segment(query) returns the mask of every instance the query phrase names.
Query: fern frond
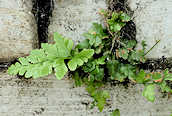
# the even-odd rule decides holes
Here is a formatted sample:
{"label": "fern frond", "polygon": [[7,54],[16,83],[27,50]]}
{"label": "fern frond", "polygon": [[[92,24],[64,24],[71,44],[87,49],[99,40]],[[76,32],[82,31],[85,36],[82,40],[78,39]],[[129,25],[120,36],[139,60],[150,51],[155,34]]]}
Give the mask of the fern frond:
{"label": "fern frond", "polygon": [[92,57],[94,53],[94,50],[92,49],[85,49],[83,50],[79,53],[77,54],[73,57],[72,58],[68,63],[68,66],[71,71],[72,71],[76,70],[77,66],[80,66],[84,64],[84,62],[88,62],[88,59]]}
{"label": "fern frond", "polygon": [[41,45],[41,49],[36,49],[31,51],[30,55],[26,57],[23,57],[19,58],[17,63],[12,65],[8,68],[8,73],[11,75],[16,75],[18,74],[27,78],[34,77],[32,78],[37,78],[41,77],[46,76],[52,73],[54,69],[57,79],[61,80],[68,71],[68,69],[64,61],[66,59],[71,59],[68,64],[70,70],[71,68],[72,72],[74,70],[79,66],[83,65],[83,63],[88,61],[89,58],[93,56],[94,52],[94,50],[90,49],[85,49],[83,50],[79,53],[73,56],[73,58],[72,59],[71,53],[73,46],[73,41],[65,38],[59,34],[58,33],[54,33],[54,39],[56,43],[52,45],[53,44],[43,43]]}
{"label": "fern frond", "polygon": [[11,65],[8,70],[8,73],[12,75],[16,75],[18,74],[23,76],[23,75],[27,78],[34,77],[32,78],[37,78],[42,77],[48,75],[52,73],[53,69],[55,69],[55,72],[57,79],[62,79],[67,72],[68,70],[64,61],[66,59],[71,55],[71,51],[73,47],[73,43],[72,40],[70,40],[66,39],[59,34],[57,33],[54,34],[54,39],[56,42],[54,45],[46,43],[44,43],[41,45],[41,49],[36,49],[31,51],[30,55],[26,57],[19,58],[17,63],[15,65]]}

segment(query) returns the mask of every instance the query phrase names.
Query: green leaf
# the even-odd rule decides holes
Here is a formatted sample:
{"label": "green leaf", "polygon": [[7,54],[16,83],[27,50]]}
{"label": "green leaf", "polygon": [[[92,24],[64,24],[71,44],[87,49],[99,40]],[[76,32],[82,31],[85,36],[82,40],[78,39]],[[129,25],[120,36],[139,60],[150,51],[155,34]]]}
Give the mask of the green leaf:
{"label": "green leaf", "polygon": [[89,47],[89,39],[86,39],[84,40],[77,45],[76,48],[81,49],[88,49]]}
{"label": "green leaf", "polygon": [[130,18],[127,14],[122,12],[120,13],[113,12],[112,15],[111,19],[108,19],[107,22],[109,26],[111,31],[114,32],[119,32],[120,31],[122,27],[124,27],[126,23],[124,22],[128,22],[130,19]]}
{"label": "green leaf", "polygon": [[38,63],[39,62],[36,56],[32,55],[31,55],[26,58],[29,62],[35,64],[33,63]]}
{"label": "green leaf", "polygon": [[86,33],[84,34],[85,38],[89,39],[89,43],[92,47],[94,44],[94,48],[95,47],[99,46],[102,42],[102,38],[99,36],[97,36],[97,34]]}
{"label": "green leaf", "polygon": [[[50,74],[50,69],[51,71],[52,67],[47,65],[43,65],[40,71],[40,75],[42,76],[46,76],[46,75]],[[37,76],[33,76],[33,78],[37,78]],[[39,78],[39,75],[38,76]]]}
{"label": "green leaf", "polygon": [[120,112],[119,109],[117,109],[113,111],[111,115],[112,116],[120,116]]}
{"label": "green leaf", "polygon": [[88,93],[92,96],[93,96],[96,90],[96,88],[95,87],[91,85],[92,86],[88,86],[86,89]]}
{"label": "green leaf", "polygon": [[114,32],[117,32],[121,30],[122,26],[118,23],[114,23],[113,25],[110,25],[110,30]]}
{"label": "green leaf", "polygon": [[102,98],[103,99],[98,99],[97,104],[97,106],[100,112],[102,112],[106,103],[106,101]]}
{"label": "green leaf", "polygon": [[120,69],[120,73],[126,76],[123,77],[128,77],[129,79],[134,80],[136,75],[135,76],[136,70],[136,68],[129,64],[124,64],[126,65],[122,64],[121,63]]}
{"label": "green leaf", "polygon": [[162,76],[160,72],[155,72],[152,74],[152,78],[154,81],[158,81],[158,82],[162,80]]}
{"label": "green leaf", "polygon": [[73,79],[74,77],[76,87],[81,86],[83,82],[81,78],[79,77],[79,73],[76,71],[73,76]]}
{"label": "green leaf", "polygon": [[165,69],[163,73],[164,75],[164,80],[167,80],[172,81],[172,73],[169,73],[168,69]]}
{"label": "green leaf", "polygon": [[113,80],[116,76],[116,74],[118,67],[119,62],[116,60],[111,60],[113,61],[109,60],[106,65],[107,69],[108,69],[108,73],[111,77]]}
{"label": "green leaf", "polygon": [[88,31],[92,33],[93,32],[94,34],[94,31],[96,35],[102,37],[106,35],[104,32],[104,30],[101,24],[95,23],[93,23],[93,25],[90,31]]}
{"label": "green leaf", "polygon": [[120,57],[126,60],[128,58],[129,52],[127,49],[123,48],[121,49],[119,49],[119,57]]}
{"label": "green leaf", "polygon": [[17,75],[19,71],[21,66],[20,63],[17,62],[15,65],[13,64],[9,67],[7,72],[9,73],[7,74],[13,75]]}
{"label": "green leaf", "polygon": [[143,40],[141,43],[142,46],[144,51],[145,51],[146,47],[147,46],[146,41]]}
{"label": "green leaf", "polygon": [[122,12],[120,16],[120,20],[121,18],[122,22],[126,22],[130,21],[130,16],[129,16],[125,13]]}
{"label": "green leaf", "polygon": [[111,77],[112,80],[117,80],[121,82],[123,82],[125,78],[126,78],[128,77],[123,74],[119,72],[116,72],[116,73],[115,77]]}
{"label": "green leaf", "polygon": [[113,16],[109,19],[107,21],[110,26],[114,24],[116,21],[117,23],[117,21],[119,17],[119,13],[115,12],[113,12],[112,15]]}
{"label": "green leaf", "polygon": [[58,52],[58,57],[66,57],[70,56],[71,51],[73,47],[73,41],[65,38],[58,33],[54,33],[54,39],[56,42],[55,47],[56,45],[57,50],[56,55]]}
{"label": "green leaf", "polygon": [[115,21],[116,20],[119,18],[119,13],[115,12],[114,13],[113,11],[111,20]]}
{"label": "green leaf", "polygon": [[106,104],[106,99],[110,98],[109,92],[100,90],[98,90],[94,93],[93,97],[97,103],[96,105],[98,108],[100,112],[102,112],[104,108],[104,107]]}
{"label": "green leaf", "polygon": [[104,30],[101,24],[95,23],[93,23],[93,25],[91,29],[90,29],[88,33],[84,33],[85,38],[88,39],[89,39],[89,43],[92,47],[93,44],[94,46],[95,47],[99,46],[102,42],[102,38],[103,40],[106,36],[107,37],[106,33],[104,33]]}
{"label": "green leaf", "polygon": [[[95,104],[94,107],[96,105],[98,108],[100,112],[102,112],[104,107],[106,103],[106,99],[110,98],[109,92],[101,90],[98,89],[102,86],[102,83],[97,83],[93,82],[95,83],[90,83],[86,89],[94,99],[93,104]],[[97,87],[99,88],[96,88]]]}
{"label": "green leaf", "polygon": [[163,93],[164,92],[171,92],[172,94],[172,89],[169,87],[165,81],[164,80],[161,84],[160,82],[160,87]]}
{"label": "green leaf", "polygon": [[155,85],[153,84],[150,84],[146,85],[142,94],[143,96],[147,98],[147,100],[152,101],[150,102],[154,102],[155,98]]}
{"label": "green leaf", "polygon": [[141,69],[137,76],[136,77],[136,82],[142,84],[146,81],[145,80],[146,75],[145,71]]}
{"label": "green leaf", "polygon": [[55,74],[58,80],[60,80],[64,77],[68,70],[68,69],[65,64],[64,61],[64,59],[56,59],[54,64],[53,65],[54,69],[55,67]]}
{"label": "green leaf", "polygon": [[137,65],[137,62],[143,62],[143,63],[147,60],[145,58],[144,51],[143,50],[139,50],[137,51],[132,51],[130,56],[129,57],[129,61],[132,62],[136,63]]}
{"label": "green leaf", "polygon": [[106,18],[108,15],[108,11],[103,9],[101,9],[100,12],[100,14],[104,15]]}
{"label": "green leaf", "polygon": [[[53,59],[57,57],[59,57],[58,51],[57,50],[56,45],[52,45],[47,43],[42,43],[41,46],[43,50],[44,50],[46,55],[48,58],[49,59]],[[32,57],[39,55],[39,50],[34,50],[31,52],[31,56],[34,56]]]}
{"label": "green leaf", "polygon": [[19,75],[23,76],[27,70],[27,67],[21,67],[23,68],[19,71]]}
{"label": "green leaf", "polygon": [[31,51],[30,55],[24,58],[19,58],[19,64],[18,61],[15,65],[11,65],[8,70],[8,73],[12,75],[18,75],[16,74],[23,75],[27,78],[34,77],[32,78],[37,78],[49,75],[50,74],[53,72],[53,68],[55,70],[55,74],[57,78],[58,79],[62,79],[67,72],[68,70],[65,63],[64,62],[65,59],[69,59],[70,54],[71,56],[71,51],[73,47],[73,43],[72,40],[68,40],[61,36],[60,34],[56,33],[55,32],[54,37],[56,43],[52,45],[52,44],[45,43],[41,44],[41,49],[36,49]]}
{"label": "green leaf", "polygon": [[21,64],[24,65],[28,65],[29,63],[27,59],[22,57],[18,59]]}
{"label": "green leaf", "polygon": [[134,40],[130,40],[126,41],[125,39],[126,43],[125,41],[126,45],[126,48],[132,48],[136,46],[136,41]]}
{"label": "green leaf", "polygon": [[85,49],[83,50],[79,53],[74,56],[73,57],[68,63],[68,66],[71,71],[72,71],[76,70],[77,66],[81,66],[85,63],[83,62],[88,62],[88,59],[92,57],[94,53],[94,50],[92,49]]}
{"label": "green leaf", "polygon": [[103,46],[99,45],[101,46],[99,46],[95,48],[95,52],[96,54],[100,54],[102,51]]}
{"label": "green leaf", "polygon": [[95,38],[90,40],[90,42],[93,41],[92,43],[94,43],[94,47],[95,47],[99,46],[102,42],[102,39],[100,37],[96,36]]}
{"label": "green leaf", "polygon": [[[19,57],[19,61],[24,63],[23,60],[25,60],[25,62],[29,62],[26,64],[26,63],[23,65],[30,65],[28,63],[34,63],[32,64],[36,63],[43,62],[47,60],[48,58],[48,57],[45,52],[47,51],[44,49],[35,49],[31,51],[29,56],[28,56],[25,58],[20,59]],[[51,51],[50,49],[49,51]]]}
{"label": "green leaf", "polygon": [[96,65],[96,63],[92,61],[89,61],[89,62],[85,64],[82,68],[84,71],[84,72],[88,73],[86,72],[91,72],[95,69]]}
{"label": "green leaf", "polygon": [[97,59],[96,58],[96,63],[97,65],[101,65],[105,64],[105,62],[106,56],[103,56],[101,57]]}
{"label": "green leaf", "polygon": [[109,92],[104,90],[103,92],[102,90],[102,94],[103,98],[108,99],[106,98],[110,98]]}
{"label": "green leaf", "polygon": [[95,70],[92,71],[91,74],[94,75],[95,80],[100,81],[102,81],[104,77],[104,69],[102,68],[98,68],[100,67],[96,66]]}

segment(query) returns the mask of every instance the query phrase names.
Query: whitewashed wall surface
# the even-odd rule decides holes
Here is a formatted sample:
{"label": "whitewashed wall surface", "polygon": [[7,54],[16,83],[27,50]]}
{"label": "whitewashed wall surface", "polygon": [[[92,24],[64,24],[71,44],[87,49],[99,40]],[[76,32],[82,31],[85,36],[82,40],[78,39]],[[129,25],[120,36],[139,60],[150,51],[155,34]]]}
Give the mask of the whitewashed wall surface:
{"label": "whitewashed wall surface", "polygon": [[[129,6],[134,12],[134,21],[136,25],[137,31],[137,35],[136,39],[141,43],[142,40],[145,40],[148,46],[147,45],[147,50],[149,50],[156,42],[156,41],[160,40],[160,44],[159,42],[154,49],[146,56],[149,58],[160,58],[163,56],[170,58],[172,58],[172,49],[171,51],[172,45],[172,19],[172,0],[128,0],[129,4]],[[138,47],[139,49],[139,44]]]}
{"label": "whitewashed wall surface", "polygon": [[49,27],[49,33],[50,41],[52,40],[52,36],[54,32],[58,32],[63,35],[64,35],[69,38],[70,38],[76,42],[84,40],[83,39],[82,33],[87,32],[92,25],[93,22],[97,22],[100,23],[101,19],[100,14],[99,16],[98,11],[101,9],[105,9],[106,7],[105,0],[55,0],[55,8],[53,13],[53,17],[51,23]]}
{"label": "whitewashed wall surface", "polygon": [[[131,85],[127,88],[125,88],[121,85],[113,86],[108,85],[105,89],[109,90],[111,94],[111,98],[108,100],[108,104],[105,108],[103,112],[99,112],[96,108],[90,109],[89,107],[93,99],[89,96],[84,87],[74,88],[73,81],[67,78],[60,81],[56,80],[54,75],[49,76],[35,80],[29,79],[20,79],[14,76],[10,76],[5,72],[0,71],[0,116],[109,116],[113,109],[118,108],[121,112],[121,116],[169,116],[172,112],[172,99],[159,92],[157,87],[157,95],[155,103],[148,102],[141,94],[143,87],[140,85]],[[30,12],[31,10],[31,1],[21,0],[0,0],[0,62],[6,62],[18,57],[27,55],[36,45],[37,37],[35,20]],[[146,56],[149,58],[160,58],[161,56],[172,57],[172,50],[170,49],[172,45],[172,32],[171,34],[172,26],[172,0],[128,0],[128,4],[134,14],[133,18],[137,28],[137,37],[138,42],[145,40],[148,45],[147,50],[153,46],[157,40],[161,40],[159,44]],[[104,0],[55,0],[55,7],[49,28],[49,37],[52,39],[53,32],[58,32],[72,39],[76,42],[83,40],[82,34],[90,28],[93,22],[101,22],[101,17],[96,13],[102,8],[108,8]],[[139,50],[140,45],[138,45]]]}
{"label": "whitewashed wall surface", "polygon": [[23,56],[28,55],[31,50],[36,47],[37,39],[37,32],[35,20],[32,13],[31,12],[32,7],[31,0],[0,0],[0,62],[7,62],[15,59],[16,58]]}

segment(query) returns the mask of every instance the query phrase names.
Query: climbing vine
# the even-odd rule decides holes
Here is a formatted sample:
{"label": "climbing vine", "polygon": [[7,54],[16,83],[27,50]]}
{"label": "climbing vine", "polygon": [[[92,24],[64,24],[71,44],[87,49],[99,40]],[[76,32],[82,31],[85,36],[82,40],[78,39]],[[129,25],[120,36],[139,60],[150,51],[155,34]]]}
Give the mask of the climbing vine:
{"label": "climbing vine", "polygon": [[[45,76],[55,72],[57,79],[61,80],[67,73],[69,71],[75,81],[75,86],[87,85],[86,89],[90,95],[94,100],[92,103],[92,107],[97,106],[100,111],[103,111],[103,109],[106,104],[107,99],[110,98],[109,92],[104,90],[103,89],[106,83],[115,80],[119,82],[124,82],[128,80],[133,83],[143,84],[145,87],[142,94],[148,100],[152,102],[155,100],[155,89],[158,85],[161,88],[162,92],[166,92],[171,93],[172,89],[168,86],[167,81],[172,81],[172,75],[167,69],[163,71],[155,72],[151,72],[143,70],[140,66],[140,64],[145,63],[146,60],[145,55],[149,53],[150,50],[146,51],[146,44],[143,40],[142,45],[142,49],[138,50],[135,49],[137,42],[136,40],[128,38],[124,38],[120,36],[121,32],[121,29],[125,27],[126,23],[131,20],[127,14],[123,12],[114,12],[112,13],[106,10],[101,10],[100,13],[104,18],[105,22],[104,26],[98,23],[94,23],[91,29],[86,33],[84,33],[85,40],[82,41],[74,47],[73,45],[73,41],[66,38],[62,36],[58,33],[54,33],[54,38],[55,44],[42,43],[41,49],[36,49],[32,51],[29,56],[20,58],[19,57],[18,62],[12,65],[8,69],[8,73],[12,75],[21,75],[27,78],[34,77],[32,78],[37,78]],[[119,110],[115,110],[111,115],[114,116],[120,116]]]}

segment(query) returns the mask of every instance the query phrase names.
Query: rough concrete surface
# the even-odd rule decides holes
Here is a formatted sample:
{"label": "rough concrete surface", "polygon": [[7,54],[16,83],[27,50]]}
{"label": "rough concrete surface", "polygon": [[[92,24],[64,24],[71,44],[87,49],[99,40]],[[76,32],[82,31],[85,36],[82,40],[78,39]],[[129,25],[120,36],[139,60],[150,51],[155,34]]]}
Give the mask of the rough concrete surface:
{"label": "rough concrete surface", "polygon": [[12,10],[18,10],[28,12],[30,12],[32,8],[32,0],[0,0],[0,8],[8,8]]}
{"label": "rough concrete surface", "polygon": [[15,10],[6,8],[0,8],[0,62],[6,62],[22,56],[28,55],[31,50],[36,47],[37,39],[37,30],[35,22],[35,20],[32,14]]}
{"label": "rough concrete surface", "polygon": [[36,80],[28,79],[30,80],[19,79],[13,76],[10,76],[3,72],[0,72],[0,116],[109,116],[113,109],[119,108],[121,112],[121,116],[169,116],[172,111],[172,98],[168,99],[166,95],[163,99],[161,93],[159,93],[155,103],[151,103],[145,100],[145,98],[141,96],[142,86],[138,85],[130,85],[128,89],[126,89],[122,86],[117,86],[107,87],[110,92],[112,96],[108,101],[109,105],[105,107],[104,112],[98,112],[97,108],[89,109],[92,100],[89,96],[84,87],[74,88],[73,83],[70,79],[66,79],[58,81],[53,74],[45,78],[41,78]]}
{"label": "rough concrete surface", "polygon": [[49,35],[50,41],[52,40],[52,36],[54,32],[58,32],[63,35],[74,40],[75,42],[82,41],[83,39],[82,34],[87,31],[88,31],[91,26],[93,22],[100,22],[101,20],[100,15],[99,17],[98,11],[103,8],[104,9],[106,8],[106,4],[105,1],[107,0],[55,0],[55,8],[53,12],[53,15],[50,26],[49,27]]}
{"label": "rough concrete surface", "polygon": [[160,43],[146,56],[149,58],[160,58],[163,56],[170,58],[172,57],[172,52],[171,48],[172,44],[172,19],[172,0],[129,0],[128,3],[129,3],[129,7],[134,11],[134,16],[133,16],[135,24],[136,24],[137,34],[136,39],[137,39],[139,43],[138,45],[138,49],[140,48],[140,44],[142,40],[145,40],[147,44],[147,50],[148,50],[155,44],[157,40],[160,40]]}
{"label": "rough concrete surface", "polygon": [[[155,103],[148,102],[141,94],[143,87],[140,85],[130,85],[126,90],[122,85],[114,86],[107,85],[106,89],[110,91],[112,97],[108,100],[108,104],[102,113],[98,112],[97,108],[89,109],[92,100],[89,96],[84,87],[74,88],[73,83],[70,79],[64,79],[60,81],[57,80],[54,75],[47,76],[46,78],[41,78],[36,80],[28,79],[20,79],[14,76],[10,76],[4,72],[0,72],[0,116],[109,116],[112,110],[118,108],[121,112],[121,116],[169,116],[172,111],[172,98],[165,97],[157,90],[157,97]],[[171,36],[170,31],[172,27],[171,16],[171,0],[129,0],[129,4],[134,13],[134,18],[137,28],[137,39],[139,42],[143,39],[147,41],[148,49],[154,44],[156,39],[161,39],[160,44],[147,56],[150,58],[158,58],[164,55],[171,58],[172,53],[170,49],[172,43],[170,38]],[[33,16],[20,10],[13,10],[13,4],[8,1],[3,0],[10,5],[3,6],[1,0],[0,1],[0,61],[5,61],[28,54],[30,50],[34,48],[37,35],[36,32],[36,27]],[[58,32],[72,39],[76,42],[83,39],[81,35],[91,27],[92,22],[99,22],[102,20],[96,12],[101,8],[106,8],[105,0],[55,0],[55,8],[50,27],[49,26],[50,37],[52,37],[53,32]],[[11,0],[11,2],[15,2],[15,0]]]}

